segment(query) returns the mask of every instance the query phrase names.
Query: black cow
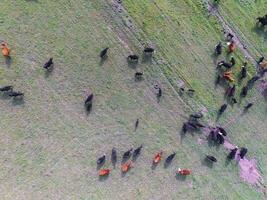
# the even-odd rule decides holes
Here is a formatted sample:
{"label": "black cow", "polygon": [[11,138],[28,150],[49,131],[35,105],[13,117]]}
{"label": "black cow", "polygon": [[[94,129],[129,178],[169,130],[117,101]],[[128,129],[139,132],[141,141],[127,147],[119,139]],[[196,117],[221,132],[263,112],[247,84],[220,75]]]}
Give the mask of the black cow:
{"label": "black cow", "polygon": [[228,33],[226,37],[226,38],[228,41],[232,41],[234,36],[233,34],[229,33]]}
{"label": "black cow", "polygon": [[131,148],[130,150],[126,151],[123,155],[123,160],[125,160],[129,158],[131,156],[132,152],[133,149]]}
{"label": "black cow", "polygon": [[191,113],[190,118],[193,118],[198,119],[203,117],[203,114],[201,113],[195,113],[197,114],[192,114]]}
{"label": "black cow", "polygon": [[127,58],[128,61],[131,62],[138,62],[139,57],[136,55],[129,55]]}
{"label": "black cow", "polygon": [[236,62],[233,56],[231,56],[230,61],[231,65],[234,66]]}
{"label": "black cow", "polygon": [[232,104],[236,104],[237,102],[236,98],[232,98],[231,101]]}
{"label": "black cow", "polygon": [[247,77],[247,70],[245,65],[241,67],[240,78],[243,79]]}
{"label": "black cow", "polygon": [[213,162],[217,162],[217,160],[214,156],[210,155],[206,155],[206,160]]}
{"label": "black cow", "polygon": [[227,104],[223,104],[220,108],[218,112],[219,116],[220,115],[225,112],[225,111],[227,108]]}
{"label": "black cow", "polygon": [[264,61],[265,58],[262,56],[262,58],[261,56],[257,62],[259,64]]}
{"label": "black cow", "polygon": [[84,104],[86,108],[87,111],[90,111],[92,107],[92,103],[94,95],[93,94],[92,92],[86,99]]}
{"label": "black cow", "polygon": [[217,67],[221,67],[222,66],[228,69],[230,69],[232,67],[232,63],[228,63],[224,61],[220,61],[217,65]]}
{"label": "black cow", "polygon": [[0,89],[1,92],[5,92],[12,91],[13,90],[13,86],[5,86],[1,88]]}
{"label": "black cow", "polygon": [[256,18],[257,22],[257,24],[261,24],[259,25],[263,27],[266,25],[267,25],[267,15],[263,16],[265,17],[260,17]]}
{"label": "black cow", "polygon": [[140,146],[136,149],[133,151],[133,158],[136,158],[139,154],[140,156],[141,151],[143,147],[143,145]]}
{"label": "black cow", "polygon": [[225,139],[224,139],[223,135],[219,132],[217,135],[217,142],[220,144],[224,144]]}
{"label": "black cow", "polygon": [[148,47],[144,49],[144,53],[148,54],[152,54],[154,52],[154,48]]}
{"label": "black cow", "polygon": [[108,54],[109,47],[108,47],[104,49],[100,52],[100,56],[102,60],[104,58],[107,57],[107,52]]}
{"label": "black cow", "polygon": [[24,93],[17,91],[19,92],[11,91],[8,95],[11,97],[15,97],[13,98],[19,97],[23,97],[24,95]]}
{"label": "black cow", "polygon": [[240,149],[240,153],[239,154],[241,159],[243,159],[245,156],[248,150],[246,149],[248,148],[243,147]]}
{"label": "black cow", "polygon": [[52,67],[54,63],[53,62],[53,58],[51,58],[44,64],[43,68],[48,69]]}
{"label": "black cow", "polygon": [[236,153],[238,149],[236,146],[235,148],[231,150],[227,157],[230,161],[231,160],[235,158]]}
{"label": "black cow", "polygon": [[159,86],[158,90],[158,94],[157,95],[159,98],[162,97],[162,90]]}
{"label": "black cow", "polygon": [[222,44],[220,41],[215,47],[215,52],[218,56],[219,55],[222,53]]}
{"label": "black cow", "polygon": [[143,72],[136,72],[135,75],[135,79],[138,80],[142,79],[143,75]]}
{"label": "black cow", "polygon": [[246,97],[248,92],[248,86],[244,86],[241,91],[241,95],[242,97]]}
{"label": "black cow", "polygon": [[225,131],[226,130],[221,127],[217,126],[217,130],[218,129],[220,133],[222,133],[223,136],[227,136],[227,132]]}
{"label": "black cow", "polygon": [[260,77],[261,76],[256,76],[258,75],[254,76],[248,81],[247,85],[252,86]]}
{"label": "black cow", "polygon": [[244,108],[244,110],[247,110],[253,106],[253,103],[248,103]]}
{"label": "black cow", "polygon": [[167,157],[165,161],[165,165],[167,165],[171,163],[174,158],[176,154],[177,153],[173,153],[171,154]]}
{"label": "black cow", "polygon": [[105,163],[106,155],[104,154],[103,156],[99,157],[97,161],[97,165],[103,165]]}

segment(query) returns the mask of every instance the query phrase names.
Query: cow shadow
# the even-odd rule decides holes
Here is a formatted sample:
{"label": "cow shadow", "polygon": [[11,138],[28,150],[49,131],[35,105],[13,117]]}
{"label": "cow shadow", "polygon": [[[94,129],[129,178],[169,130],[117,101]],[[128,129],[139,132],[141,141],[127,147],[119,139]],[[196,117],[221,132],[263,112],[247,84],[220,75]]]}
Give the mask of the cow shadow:
{"label": "cow shadow", "polygon": [[109,174],[105,176],[99,176],[99,181],[104,182],[102,181],[106,181],[109,177]]}
{"label": "cow shadow", "polygon": [[54,65],[52,65],[52,66],[45,70],[45,78],[48,78],[53,74],[54,70]]}
{"label": "cow shadow", "polygon": [[9,56],[5,58],[5,63],[8,68],[10,68],[12,63],[12,61],[11,56],[10,58]]}
{"label": "cow shadow", "polygon": [[0,99],[5,100],[12,98],[8,95],[8,92],[2,92],[0,95]]}
{"label": "cow shadow", "polygon": [[258,36],[263,37],[266,42],[267,40],[267,33],[264,27],[260,27],[256,25],[251,29],[252,31],[252,32],[256,33]]}
{"label": "cow shadow", "polygon": [[137,67],[138,63],[138,62],[129,61],[127,58],[127,63],[129,68],[135,69]]}
{"label": "cow shadow", "polygon": [[204,158],[203,160],[202,158],[201,164],[207,167],[212,169],[213,167],[213,165],[214,163],[206,158]]}
{"label": "cow shadow", "polygon": [[104,57],[100,59],[99,66],[103,66],[103,65],[107,59],[108,57],[106,54]]}
{"label": "cow shadow", "polygon": [[19,98],[15,98],[13,97],[12,101],[12,105],[15,106],[23,105],[25,102],[23,97]]}
{"label": "cow shadow", "polygon": [[142,63],[151,64],[152,64],[152,58],[153,58],[152,54],[147,54],[143,53],[142,56]]}
{"label": "cow shadow", "polygon": [[175,177],[176,177],[176,180],[183,181],[185,181],[187,177],[187,176],[179,174],[178,172]]}
{"label": "cow shadow", "polygon": [[157,168],[158,164],[159,163],[152,162],[151,167],[152,170],[155,170]]}

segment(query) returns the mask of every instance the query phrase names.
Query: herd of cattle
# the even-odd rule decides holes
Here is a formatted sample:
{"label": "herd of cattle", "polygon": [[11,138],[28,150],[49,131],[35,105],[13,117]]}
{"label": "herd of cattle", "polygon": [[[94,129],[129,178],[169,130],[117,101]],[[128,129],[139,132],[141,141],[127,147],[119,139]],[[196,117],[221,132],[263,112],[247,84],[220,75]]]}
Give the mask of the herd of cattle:
{"label": "herd of cattle", "polygon": [[[222,115],[227,109],[229,103],[233,105],[237,103],[236,94],[236,90],[235,79],[231,70],[235,66],[236,62],[233,56],[231,56],[229,62],[222,60],[217,63],[218,75],[215,84],[221,84],[226,85],[226,91],[227,103],[223,104],[218,110],[218,117]],[[224,144],[225,138],[228,135],[225,129],[219,126],[213,127],[201,124],[200,120],[203,116],[203,113],[199,112],[200,113],[191,114],[188,121],[183,124],[182,133],[185,134],[188,132],[200,131],[204,128],[209,128],[209,133],[208,140],[219,145]],[[143,144],[135,149],[132,148],[122,154],[121,170],[124,174],[129,171],[135,161],[141,153],[143,146]],[[256,81],[260,79],[261,75],[267,71],[267,62],[262,56],[257,63],[261,72],[257,75],[253,76],[241,90],[240,97],[246,97],[248,92]],[[107,156],[103,155],[97,159],[98,175],[101,177],[110,175],[111,170],[108,168],[101,169],[106,162]],[[243,147],[240,148],[236,146],[228,154],[227,159],[232,160],[238,157],[242,160],[247,152],[247,148]],[[2,92],[13,98],[23,98],[24,94],[22,92],[13,90],[13,86],[8,85],[0,88],[0,92]],[[228,54],[232,54],[236,48],[235,38],[230,32],[226,36]],[[94,96],[92,92],[87,97],[84,103],[85,108],[87,112],[90,112],[92,107]],[[7,43],[3,42],[1,45],[2,51],[2,55],[8,59],[10,59],[10,50]],[[162,159],[163,155],[163,151],[158,151],[152,159],[152,163],[155,167]],[[244,62],[240,72],[239,79],[241,80],[247,78],[247,62]],[[221,41],[215,46],[215,56],[221,55],[224,47]],[[172,162],[175,157],[176,153],[172,153],[165,158],[164,166],[167,167]],[[51,58],[44,64],[43,69],[50,70],[54,67],[53,58]],[[129,55],[126,60],[130,63],[138,63],[139,57],[138,55]],[[114,147],[111,152],[111,162],[115,165],[118,157],[116,149]],[[191,174],[191,170],[187,169],[180,169],[176,170],[178,175],[185,176]],[[100,58],[103,62],[108,56],[109,48],[105,48],[100,53]],[[145,56],[151,57],[154,52],[154,48],[146,47],[143,52]],[[266,16],[257,18],[259,24],[263,27],[267,24],[267,14]],[[205,155],[205,160],[212,163],[218,162],[216,158],[212,155]],[[139,71],[135,73],[135,78],[137,81],[143,79],[143,73]],[[162,88],[157,85],[155,87],[158,91],[156,95],[158,98],[162,98]],[[246,111],[254,105],[250,102],[244,107],[244,111]],[[138,128],[139,122],[138,118],[135,123],[135,130]],[[184,92],[185,88],[181,87],[179,92]],[[189,89],[189,92],[194,93],[194,89]]]}

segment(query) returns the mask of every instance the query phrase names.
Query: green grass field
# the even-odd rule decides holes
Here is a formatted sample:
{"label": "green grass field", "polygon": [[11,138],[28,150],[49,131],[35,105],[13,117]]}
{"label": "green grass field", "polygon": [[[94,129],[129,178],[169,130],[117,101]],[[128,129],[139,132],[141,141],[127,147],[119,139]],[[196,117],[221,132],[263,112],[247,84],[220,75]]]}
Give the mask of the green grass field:
{"label": "green grass field", "polygon": [[[183,123],[191,113],[204,109],[208,111],[203,121],[215,126],[218,107],[224,103],[223,88],[214,86],[216,75],[213,53],[214,47],[219,40],[223,41],[222,28],[215,17],[208,15],[205,2],[200,0],[123,0],[122,5],[113,0],[1,0],[0,5],[0,40],[7,41],[11,49],[12,63],[7,67],[4,57],[0,59],[0,86],[12,84],[16,89],[25,93],[24,102],[17,102],[3,95],[0,98],[1,117],[0,124],[0,200],[31,199],[135,199],[236,200],[267,199],[261,186],[250,185],[240,178],[238,162],[233,161],[227,165],[225,161],[228,151],[222,146],[218,148],[207,144],[206,135],[199,133],[189,134],[182,139],[180,134]],[[229,134],[228,138],[235,145],[248,147],[248,159],[256,158],[259,171],[265,183],[267,171],[266,102],[256,85],[240,103],[229,109],[216,123],[225,126]],[[267,1],[263,0],[254,3],[226,0],[218,9],[246,44],[254,57],[267,53],[265,37],[267,33],[253,31],[255,17],[265,15],[264,11]],[[113,147],[117,147],[120,158],[123,152],[141,144],[145,145],[142,153],[129,173],[122,177],[119,162],[114,170],[108,159],[104,167],[112,168],[111,175],[104,181],[99,180],[96,168],[96,159],[104,153],[109,155]],[[145,45],[155,46],[156,51],[151,62],[140,62],[136,69],[127,65],[126,58],[131,52],[141,55]],[[155,170],[150,169],[153,155],[160,150],[164,151],[164,158],[174,151],[178,154],[170,167],[165,169],[162,162]],[[90,90],[95,96],[92,112],[88,116],[84,109],[83,102]],[[183,181],[175,177],[175,172],[179,167],[192,169],[193,173]],[[218,161],[212,169],[202,164],[206,153],[216,156]],[[237,63],[232,72],[237,75],[245,58],[240,50],[234,53]],[[188,95],[179,95],[179,85],[183,81],[186,88],[192,88],[197,91],[193,98]],[[50,57],[54,58],[55,66],[52,74],[47,74],[41,67]],[[106,46],[110,47],[108,59],[102,64],[99,58],[99,52]],[[163,98],[158,103],[153,86],[156,82],[163,88]],[[249,77],[237,85],[238,91],[255,72],[254,66],[249,62]],[[144,80],[139,82],[134,81],[135,70],[144,71]],[[251,101],[255,104],[246,115],[241,114],[244,105]],[[137,118],[141,119],[139,127],[134,133],[134,123]],[[218,60],[225,59],[225,51]]]}

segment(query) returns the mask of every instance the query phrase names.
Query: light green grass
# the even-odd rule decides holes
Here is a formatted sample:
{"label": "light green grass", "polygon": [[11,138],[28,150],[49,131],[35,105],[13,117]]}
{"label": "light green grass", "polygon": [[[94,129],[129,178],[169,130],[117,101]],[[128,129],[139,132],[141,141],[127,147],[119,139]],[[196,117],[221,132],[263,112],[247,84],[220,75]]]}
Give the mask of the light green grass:
{"label": "light green grass", "polygon": [[[216,70],[211,56],[215,45],[221,38],[219,25],[214,18],[208,18],[203,4],[199,1],[172,1],[124,0],[123,4],[127,12],[121,15],[112,13],[111,0],[90,1],[82,0],[71,1],[65,0],[54,1],[44,0],[36,2],[20,0],[16,1],[2,0],[0,4],[0,37],[8,42],[12,50],[12,65],[8,69],[1,58],[0,85],[13,84],[17,90],[25,91],[25,102],[21,105],[14,105],[10,99],[1,99],[0,144],[1,159],[0,164],[0,199],[161,199],[263,199],[263,195],[240,179],[238,173],[238,167],[234,162],[226,166],[224,162],[227,153],[223,148],[217,149],[206,144],[198,145],[197,140],[201,135],[187,135],[182,141],[179,134],[182,124],[193,110],[197,110],[204,106],[210,111],[204,120],[214,122],[217,109],[224,102],[221,88],[213,89]],[[266,172],[264,156],[265,150],[263,133],[257,135],[261,141],[256,143],[251,137],[252,130],[256,132],[264,130],[266,126],[263,122],[266,116],[261,103],[253,107],[253,111],[228,128],[231,140],[240,145],[246,145],[249,149],[248,157],[257,157],[262,174]],[[120,157],[124,150],[144,144],[144,150],[131,171],[125,177],[121,177],[119,165],[112,172],[109,178],[102,182],[98,180],[95,162],[96,158],[104,153],[109,153],[114,146],[118,149]],[[156,44],[156,53],[152,64],[142,63],[138,66],[145,74],[145,81],[136,83],[134,79],[135,70],[127,66],[126,57],[130,52],[142,53],[142,42]],[[153,172],[150,168],[153,155],[161,149],[167,154],[177,151],[177,157],[170,168],[164,169],[161,163]],[[192,87],[198,91],[193,99],[185,95],[181,98],[177,93],[177,81],[183,79],[188,87]],[[85,93],[90,89],[95,95],[92,113],[88,116],[84,112],[83,104]],[[212,170],[200,163],[207,152],[213,154],[220,160]],[[184,181],[176,180],[174,173],[178,167],[192,168],[193,174]],[[55,68],[52,74],[47,78],[41,66],[50,56],[54,56]],[[152,85],[158,81],[163,87],[163,99],[158,104]],[[110,47],[109,57],[103,65],[99,64],[99,52],[106,46]],[[123,25],[127,20],[127,15],[132,18],[135,26],[131,31]],[[220,123],[228,121],[235,110],[237,113],[242,107],[237,106],[234,110],[223,116]],[[135,119],[140,117],[140,126],[137,132],[133,131]],[[241,65],[242,57],[241,52],[236,52],[237,66]],[[108,161],[105,167],[112,167]]]}

